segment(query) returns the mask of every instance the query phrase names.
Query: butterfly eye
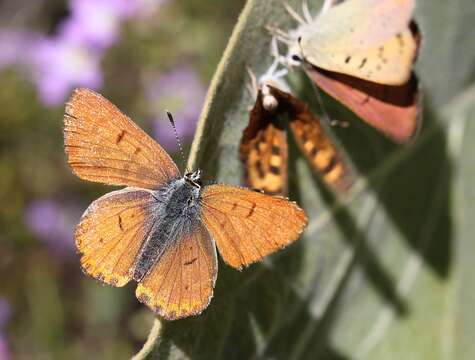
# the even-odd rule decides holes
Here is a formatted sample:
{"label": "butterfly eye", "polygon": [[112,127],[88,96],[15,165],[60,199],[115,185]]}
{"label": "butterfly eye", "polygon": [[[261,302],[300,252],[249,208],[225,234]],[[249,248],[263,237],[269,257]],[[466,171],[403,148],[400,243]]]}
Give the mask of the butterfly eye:
{"label": "butterfly eye", "polygon": [[292,55],[292,60],[299,62],[301,61],[300,57],[296,55]]}

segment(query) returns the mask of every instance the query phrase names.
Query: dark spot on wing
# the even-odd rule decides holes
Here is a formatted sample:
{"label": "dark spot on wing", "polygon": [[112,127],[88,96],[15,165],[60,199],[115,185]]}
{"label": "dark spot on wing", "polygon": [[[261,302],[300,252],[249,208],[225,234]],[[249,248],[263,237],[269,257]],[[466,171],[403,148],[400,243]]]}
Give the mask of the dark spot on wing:
{"label": "dark spot on wing", "polygon": [[350,62],[351,58],[351,56],[347,56],[345,60],[345,63],[348,64]]}
{"label": "dark spot on wing", "polygon": [[281,171],[279,170],[281,169],[275,166],[271,165],[270,168],[270,172],[276,175],[279,175]]}
{"label": "dark spot on wing", "polygon": [[360,69],[363,68],[367,61],[367,58],[364,58],[359,66]]}
{"label": "dark spot on wing", "polygon": [[233,203],[231,211],[233,211],[237,208],[238,204],[237,203]]}
{"label": "dark spot on wing", "polygon": [[280,147],[273,145],[271,149],[272,154],[276,155],[280,155]]}
{"label": "dark spot on wing", "polygon": [[134,152],[134,155],[137,155],[141,150],[141,148],[139,147],[137,147]]}
{"label": "dark spot on wing", "polygon": [[246,218],[249,218],[254,212],[257,206],[256,203],[253,203],[251,208],[248,214],[247,214]]}
{"label": "dark spot on wing", "polygon": [[310,156],[313,158],[315,158],[318,152],[318,150],[316,146],[314,146],[314,148],[313,146],[309,152]]}
{"label": "dark spot on wing", "polygon": [[327,173],[331,171],[337,164],[338,162],[336,156],[333,156],[329,163],[327,165],[322,171],[325,173]]}
{"label": "dark spot on wing", "polygon": [[118,215],[118,220],[119,226],[121,231],[124,231],[122,223],[122,219],[120,215]]}
{"label": "dark spot on wing", "polygon": [[259,159],[256,163],[256,168],[258,172],[260,178],[264,178],[265,176],[264,170],[263,169],[262,164],[260,160]]}
{"label": "dark spot on wing", "polygon": [[187,266],[193,264],[197,259],[196,257],[192,259],[183,263],[184,266]]}
{"label": "dark spot on wing", "polygon": [[124,130],[123,130],[117,135],[116,139],[116,143],[117,145],[122,141],[124,137],[127,132]]}

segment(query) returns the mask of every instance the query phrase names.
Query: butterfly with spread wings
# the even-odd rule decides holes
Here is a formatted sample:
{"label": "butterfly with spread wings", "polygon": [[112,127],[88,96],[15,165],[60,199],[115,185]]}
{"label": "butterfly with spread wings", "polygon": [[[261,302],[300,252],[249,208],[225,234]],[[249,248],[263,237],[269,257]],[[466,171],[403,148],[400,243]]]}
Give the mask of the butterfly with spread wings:
{"label": "butterfly with spread wings", "polygon": [[69,165],[81,179],[126,187],[109,193],[94,201],[84,213],[75,232],[76,246],[81,255],[80,263],[85,273],[105,283],[119,287],[133,280],[137,282],[136,297],[160,316],[171,320],[201,313],[210,303],[217,274],[216,245],[225,262],[237,270],[257,261],[296,240],[307,224],[306,214],[296,204],[280,197],[273,197],[243,188],[221,184],[202,186],[200,169],[181,176],[177,167],[168,154],[152,139],[116,107],[100,95],[88,89],[77,89],[67,104],[64,119],[64,142]]}

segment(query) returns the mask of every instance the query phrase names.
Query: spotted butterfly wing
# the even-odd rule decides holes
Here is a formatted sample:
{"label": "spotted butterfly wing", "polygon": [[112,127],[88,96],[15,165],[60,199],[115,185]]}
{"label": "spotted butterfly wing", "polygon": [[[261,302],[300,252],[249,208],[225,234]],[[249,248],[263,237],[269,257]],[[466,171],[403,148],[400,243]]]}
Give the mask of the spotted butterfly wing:
{"label": "spotted butterfly wing", "polygon": [[258,192],[231,186],[218,184],[205,187],[202,193],[202,220],[216,242],[219,252],[227,264],[238,269],[260,260],[265,256],[274,252],[290,244],[297,239],[307,223],[305,212],[294,203],[280,197],[274,197]]}
{"label": "spotted butterfly wing", "polygon": [[329,187],[338,192],[346,192],[351,186],[354,180],[354,172],[349,162],[345,157],[341,148],[339,148],[334,140],[323,126],[319,118],[313,114],[305,103],[285,92],[275,87],[269,86],[271,92],[276,98],[280,104],[285,104],[289,117],[289,123],[297,143],[297,144],[309,163],[315,171]]}
{"label": "spotted butterfly wing", "polygon": [[64,119],[64,142],[69,164],[75,173],[82,179],[114,185],[125,185],[151,189],[156,188],[161,184],[180,176],[179,172],[175,164],[166,152],[151,138],[116,107],[106,99],[89,89],[76,89],[67,104]]}
{"label": "spotted butterfly wing", "polygon": [[80,262],[84,271],[91,276],[101,281],[114,286],[122,286],[132,279],[136,258],[143,243],[149,234],[156,217],[156,200],[148,190],[133,188],[126,188],[121,190],[111,192],[94,201],[84,213],[75,232],[76,245],[81,257]]}
{"label": "spotted butterfly wing", "polygon": [[240,145],[240,156],[244,169],[244,181],[247,186],[253,189],[261,190],[268,194],[275,195],[283,195],[287,194],[288,179],[288,152],[287,137],[286,133],[278,119],[279,113],[278,108],[271,111],[265,109],[263,105],[263,92],[259,90],[257,96],[256,101],[249,115],[249,123],[243,134]]}
{"label": "spotted butterfly wing", "polygon": [[313,65],[329,71],[341,73],[381,84],[394,85],[402,85],[411,77],[412,65],[417,54],[417,42],[412,35],[409,25],[415,5],[415,0],[349,0],[332,7],[322,15],[317,17],[311,25],[313,30],[301,35],[299,42],[303,58]]}
{"label": "spotted butterfly wing", "polygon": [[217,274],[217,268],[216,247],[209,234],[208,230],[199,222],[192,227],[192,231],[183,234],[177,238],[176,243],[167,246],[155,267],[141,280],[136,289],[136,295],[138,299],[164,318],[171,320],[201,313],[203,309],[207,307],[211,299]]}

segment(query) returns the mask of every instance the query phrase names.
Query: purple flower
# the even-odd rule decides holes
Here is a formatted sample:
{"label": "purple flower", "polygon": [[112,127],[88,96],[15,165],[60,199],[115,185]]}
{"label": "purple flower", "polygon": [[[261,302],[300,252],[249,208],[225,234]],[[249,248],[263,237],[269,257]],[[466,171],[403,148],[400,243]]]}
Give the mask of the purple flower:
{"label": "purple flower", "polygon": [[120,34],[120,26],[122,21],[136,14],[138,10],[138,2],[127,0],[70,0],[71,16],[60,25],[60,34],[77,43],[87,44],[89,46],[101,48],[107,48],[117,42]]}
{"label": "purple flower", "polygon": [[4,297],[0,295],[0,334],[4,329],[11,316],[12,311],[9,303]]}
{"label": "purple flower", "polygon": [[52,199],[42,199],[33,201],[26,210],[25,215],[25,221],[30,230],[41,240],[43,241],[54,254],[60,256],[74,253],[74,247],[73,231],[80,218],[81,210],[76,204],[66,204],[58,202]]}
{"label": "purple flower", "polygon": [[190,66],[180,66],[165,74],[148,76],[146,80],[146,95],[150,108],[150,112],[155,119],[155,134],[160,144],[171,151],[177,150],[177,145],[176,140],[165,113],[165,109],[169,110],[173,115],[176,121],[177,131],[184,142],[188,141],[194,134],[198,118],[206,92],[206,90],[194,70]]}
{"label": "purple flower", "polygon": [[39,37],[35,34],[24,31],[20,31],[9,29],[0,29],[0,69],[10,66],[20,64],[24,64],[30,57],[30,51],[32,44]]}
{"label": "purple flower", "polygon": [[43,103],[50,106],[58,105],[62,103],[70,92],[73,87],[84,87],[97,88],[101,86],[102,82],[102,76],[100,67],[100,63],[102,52],[94,51],[78,43],[71,41],[67,38],[45,38],[40,41],[36,42],[31,60],[31,69],[34,81],[39,91],[40,97]]}
{"label": "purple flower", "polygon": [[0,335],[0,360],[6,360],[10,359],[10,352],[8,344],[6,339],[1,333]]}
{"label": "purple flower", "polygon": [[6,299],[0,295],[0,360],[6,360],[10,358],[10,353],[8,344],[6,338],[3,333],[5,329],[6,325],[10,318],[12,313],[10,305]]}

